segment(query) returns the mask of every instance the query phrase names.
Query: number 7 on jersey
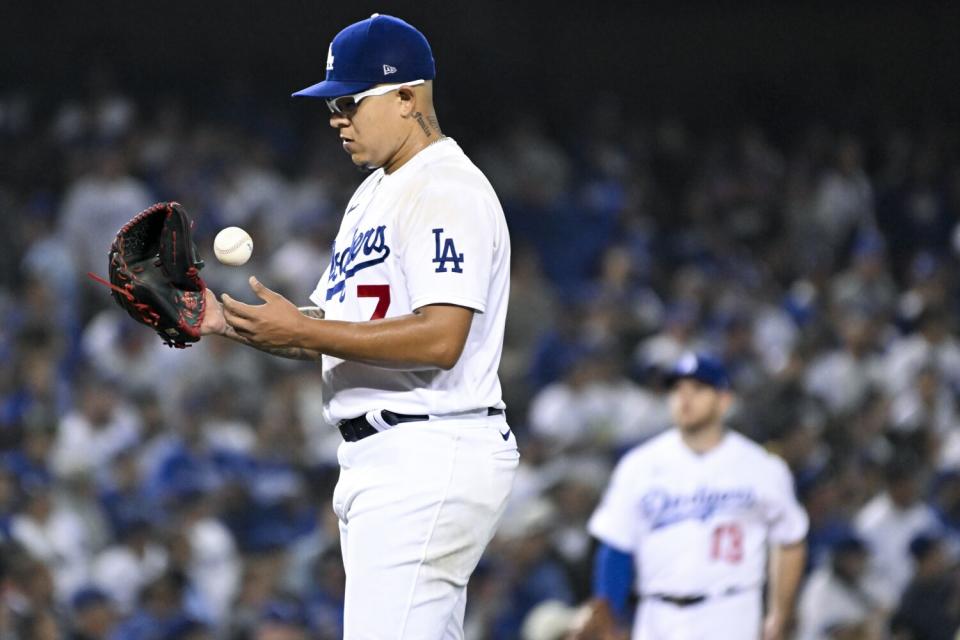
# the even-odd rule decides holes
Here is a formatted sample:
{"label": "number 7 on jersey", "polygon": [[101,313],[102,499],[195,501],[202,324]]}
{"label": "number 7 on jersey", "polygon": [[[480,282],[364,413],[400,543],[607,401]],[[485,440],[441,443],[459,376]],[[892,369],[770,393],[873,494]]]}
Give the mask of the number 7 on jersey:
{"label": "number 7 on jersey", "polygon": [[391,302],[390,291],[389,285],[357,285],[357,294],[358,298],[377,298],[378,300],[375,308],[370,320],[380,319],[384,318]]}

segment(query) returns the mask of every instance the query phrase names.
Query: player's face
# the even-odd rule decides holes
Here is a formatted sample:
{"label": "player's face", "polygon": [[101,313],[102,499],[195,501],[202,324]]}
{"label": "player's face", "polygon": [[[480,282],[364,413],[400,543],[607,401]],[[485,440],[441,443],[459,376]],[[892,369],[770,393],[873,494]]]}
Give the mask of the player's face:
{"label": "player's face", "polygon": [[372,168],[384,166],[396,152],[403,140],[401,125],[399,91],[393,91],[383,95],[366,97],[358,103],[340,113],[332,113],[330,117],[330,126],[338,130],[342,146],[357,166]]}
{"label": "player's face", "polygon": [[719,426],[724,415],[729,407],[730,401],[729,394],[693,379],[679,379],[672,389],[669,398],[671,414],[675,424],[683,431],[694,432],[713,425]]}

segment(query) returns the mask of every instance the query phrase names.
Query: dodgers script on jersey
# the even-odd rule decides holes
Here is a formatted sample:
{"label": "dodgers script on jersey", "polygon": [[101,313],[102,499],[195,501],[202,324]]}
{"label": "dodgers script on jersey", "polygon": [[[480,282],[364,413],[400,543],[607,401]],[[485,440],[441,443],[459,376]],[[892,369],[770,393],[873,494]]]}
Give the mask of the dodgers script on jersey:
{"label": "dodgers script on jersey", "polygon": [[785,545],[799,542],[806,536],[808,517],[794,496],[791,476],[784,462],[737,432],[727,432],[719,446],[701,455],[685,446],[677,429],[671,429],[629,453],[618,464],[604,498],[588,524],[591,534],[617,549],[634,555],[639,594],[707,595],[761,588],[764,582],[768,544]]}
{"label": "dodgers script on jersey", "polygon": [[376,169],[359,187],[347,207],[332,252],[331,262],[310,298],[330,320],[366,321],[408,314],[425,305],[446,303],[476,310],[463,353],[453,369],[393,370],[323,355],[324,415],[329,424],[362,415],[372,409],[388,409],[398,413],[446,416],[503,407],[497,371],[501,353],[509,287],[510,242],[502,208],[489,182],[451,138],[444,138],[428,146],[390,175]]}

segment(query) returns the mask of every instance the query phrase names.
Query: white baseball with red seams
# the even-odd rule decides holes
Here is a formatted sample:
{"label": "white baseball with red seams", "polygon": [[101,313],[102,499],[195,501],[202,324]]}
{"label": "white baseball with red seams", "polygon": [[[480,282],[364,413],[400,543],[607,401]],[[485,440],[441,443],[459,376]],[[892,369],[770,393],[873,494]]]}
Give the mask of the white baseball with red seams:
{"label": "white baseball with red seams", "polygon": [[214,255],[221,263],[232,266],[239,266],[245,264],[251,256],[253,248],[253,241],[251,237],[244,229],[234,226],[223,228],[214,239]]}

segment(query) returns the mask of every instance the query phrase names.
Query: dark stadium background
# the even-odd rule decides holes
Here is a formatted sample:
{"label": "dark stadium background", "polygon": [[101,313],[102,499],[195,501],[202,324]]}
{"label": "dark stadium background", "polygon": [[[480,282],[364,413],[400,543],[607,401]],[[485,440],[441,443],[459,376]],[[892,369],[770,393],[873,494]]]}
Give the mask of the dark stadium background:
{"label": "dark stadium background", "polygon": [[[960,430],[960,90],[960,2],[459,2],[157,1],[25,2],[0,3],[0,640],[42,640],[106,620],[124,624],[120,639],[210,637],[245,640],[274,625],[308,638],[335,638],[339,562],[327,507],[337,468],[300,428],[309,421],[316,369],[204,344],[186,355],[152,351],[157,338],[114,310],[105,292],[56,260],[84,219],[67,222],[70,194],[113,161],[155,200],[178,197],[197,218],[201,243],[227,222],[225,200],[241,197],[247,162],[290,187],[322,182],[318,220],[283,219],[279,238],[260,211],[247,220],[259,244],[249,269],[267,274],[271,252],[299,234],[322,246],[359,177],[340,154],[321,102],[291,100],[288,94],[322,78],[329,40],[339,29],[376,11],[403,17],[426,33],[436,56],[439,122],[492,177],[513,232],[515,289],[502,373],[509,414],[527,465],[517,502],[471,584],[469,640],[546,640],[549,619],[558,624],[590,594],[590,544],[582,529],[619,454],[664,424],[656,356],[684,339],[727,357],[744,400],[732,423],[785,458],[814,522],[805,595],[814,604],[828,592],[807,587],[838,572],[836,557],[862,552],[881,565],[895,555],[907,592],[887,610],[862,604],[852,638],[880,640],[893,619],[901,640],[948,637],[960,622]],[[136,543],[166,550],[166,571],[130,592],[124,609],[97,588],[61,594],[64,565],[88,568]],[[78,461],[57,453],[58,439],[73,424],[116,406],[131,408],[145,426],[133,444],[77,477],[63,470]],[[544,390],[557,391],[578,417],[577,391],[586,381],[610,397],[610,411],[550,435]],[[51,510],[100,533],[97,548],[43,547],[25,525]],[[182,600],[208,578],[237,586],[219,635],[212,637]],[[857,222],[822,243],[813,215],[865,191]],[[238,424],[254,443],[225,463],[203,447],[204,433]],[[144,389],[148,375],[205,375],[170,407]],[[103,97],[134,109],[121,134],[98,134],[88,118]],[[185,535],[199,527],[219,541],[221,569],[203,572]],[[764,328],[784,329],[796,330],[779,368],[755,345]],[[209,263],[207,273],[218,288],[249,298],[239,273]],[[893,382],[918,348],[930,355],[894,390]],[[257,493],[278,477],[291,492],[274,501]],[[209,355],[212,368],[176,366],[195,353]],[[163,156],[165,118],[171,118],[173,155]],[[152,455],[158,488],[137,464]],[[854,373],[832,382],[836,358]],[[871,525],[863,511],[882,507],[884,519]],[[910,533],[893,553],[876,547]],[[216,474],[215,490],[190,476]],[[888,506],[891,493],[903,497],[903,509]],[[102,228],[104,250],[115,229]]]}
{"label": "dark stadium background", "polygon": [[437,54],[441,107],[453,123],[480,133],[520,111],[532,111],[558,129],[576,129],[591,98],[611,91],[639,114],[684,114],[706,124],[727,125],[746,115],[783,131],[813,116],[853,126],[867,126],[882,118],[918,118],[959,108],[955,81],[960,73],[957,39],[958,6],[949,2],[574,2],[317,2],[281,0],[270,2],[126,2],[118,0],[83,3],[17,2],[5,4],[0,79],[4,87],[25,86],[53,100],[82,91],[86,68],[103,61],[119,73],[124,87],[148,98],[175,91],[202,100],[218,94],[225,81],[239,81],[261,98],[285,104],[285,93],[322,75],[329,37],[343,25],[375,11],[403,15],[428,34]]}

